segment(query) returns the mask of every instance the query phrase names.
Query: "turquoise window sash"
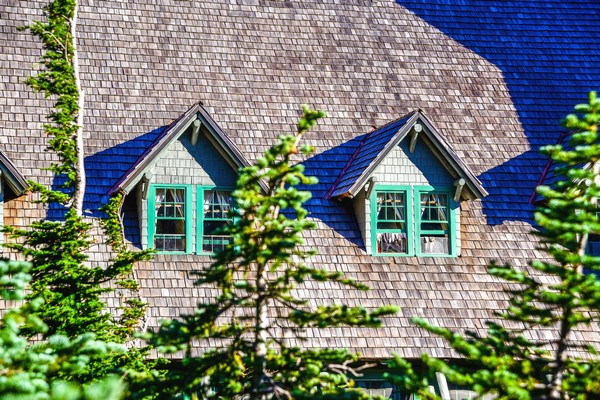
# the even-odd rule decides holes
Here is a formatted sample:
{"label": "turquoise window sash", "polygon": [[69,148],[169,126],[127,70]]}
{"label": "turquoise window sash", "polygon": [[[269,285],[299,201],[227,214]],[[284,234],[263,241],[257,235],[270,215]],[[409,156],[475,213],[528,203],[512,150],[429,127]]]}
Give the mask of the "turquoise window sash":
{"label": "turquoise window sash", "polygon": [[[377,185],[371,193],[370,202],[371,226],[371,253],[375,256],[383,256],[406,257],[410,256],[425,257],[457,257],[457,213],[459,209],[458,203],[453,200],[451,188],[446,187],[395,185]],[[381,193],[405,193],[405,218],[407,242],[407,253],[379,253],[377,243],[377,234],[389,232],[393,233],[402,232],[397,229],[385,229],[376,227],[378,222],[385,222],[385,220],[378,220],[377,205],[377,196]],[[429,230],[421,229],[421,203],[420,198],[421,194],[443,194],[447,195],[446,220],[426,220],[426,222],[449,224],[447,230]],[[420,235],[440,235],[448,233],[449,253],[434,254],[421,252]]]}
{"label": "turquoise window sash", "polygon": [[[157,220],[156,213],[156,189],[184,189],[184,231],[186,243],[186,247],[185,251],[159,251],[158,254],[184,254],[192,252],[192,191],[191,185],[151,185],[149,189],[148,198],[148,248],[155,248],[154,241],[156,233],[156,224]],[[167,217],[163,219],[173,219],[178,220],[181,218],[171,218]]]}
{"label": "turquoise window sash", "polygon": [[204,221],[229,221],[233,222],[233,218],[204,218],[204,207],[205,191],[224,191],[233,192],[234,188],[222,187],[215,186],[197,185],[196,190],[196,254],[203,255],[213,255],[213,252],[207,252],[203,250],[204,228]]}
{"label": "turquoise window sash", "polygon": [[[456,213],[458,212],[458,203],[453,200],[450,188],[446,187],[420,186],[414,186],[415,210],[415,241],[416,255],[419,257],[456,257],[457,251],[456,235],[457,233]],[[435,230],[421,229],[422,217],[420,201],[422,194],[445,194],[447,199],[446,210],[446,220],[425,220],[425,222],[438,223],[447,223],[448,226],[446,230]],[[449,253],[423,253],[421,250],[421,241],[420,239],[422,235],[440,235],[448,233],[448,242]]]}
{"label": "turquoise window sash", "polygon": [[[371,246],[373,255],[384,256],[410,256],[414,255],[413,250],[414,247],[411,244],[413,240],[412,235],[412,203],[411,186],[399,186],[377,185],[371,195],[370,201],[371,215]],[[384,222],[387,220],[378,220],[377,199],[377,195],[382,193],[400,193],[404,194],[404,198],[405,214],[404,218],[406,229],[405,227],[405,232],[399,229],[377,228],[377,222]],[[407,253],[379,253],[377,243],[377,233],[406,233]]]}

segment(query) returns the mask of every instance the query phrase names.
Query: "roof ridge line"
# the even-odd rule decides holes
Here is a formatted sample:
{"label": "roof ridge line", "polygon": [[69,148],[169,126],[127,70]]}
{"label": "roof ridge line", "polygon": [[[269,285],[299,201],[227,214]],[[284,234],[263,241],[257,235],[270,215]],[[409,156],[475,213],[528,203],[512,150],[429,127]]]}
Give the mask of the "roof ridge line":
{"label": "roof ridge line", "polygon": [[409,115],[421,112],[420,108],[416,110],[413,110],[394,120],[378,127],[374,127],[365,135],[353,154],[348,161],[324,197],[326,199],[331,199],[331,194],[334,192],[345,173],[352,164],[352,163],[356,158],[367,140],[373,132],[378,131],[384,128],[389,125],[408,117]]}
{"label": "roof ridge line", "polygon": [[345,173],[352,164],[353,160],[357,157],[361,149],[364,145],[367,139],[373,132],[377,130],[375,127],[365,135],[344,167],[341,171],[333,184],[325,195],[325,199],[330,199],[332,194],[341,180]]}
{"label": "roof ridge line", "polygon": [[422,110],[419,108],[411,111],[393,120],[373,129],[373,131],[375,131],[383,129],[389,125],[396,123],[401,120],[407,118],[412,115],[418,113],[422,115],[423,114]]}
{"label": "roof ridge line", "polygon": [[107,193],[110,197],[119,190],[121,184],[128,179],[131,174],[138,168],[140,162],[141,162],[151,155],[175,126],[181,121],[194,113],[197,113],[199,108],[203,107],[202,102],[200,101],[195,103],[182,114],[173,120],[167,125],[163,126],[161,131],[145,150],[138,156],[136,160],[128,169],[113,185],[108,191]]}

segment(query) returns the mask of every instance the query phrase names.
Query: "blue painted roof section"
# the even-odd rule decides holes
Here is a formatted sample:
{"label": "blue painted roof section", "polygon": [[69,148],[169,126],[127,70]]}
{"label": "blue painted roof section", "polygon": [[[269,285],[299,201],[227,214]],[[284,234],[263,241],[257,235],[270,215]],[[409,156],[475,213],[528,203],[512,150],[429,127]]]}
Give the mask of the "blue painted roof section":
{"label": "blue painted roof section", "polygon": [[118,145],[96,153],[86,157],[84,161],[87,178],[87,182],[84,203],[84,208],[91,210],[93,215],[99,215],[97,209],[107,202],[107,194],[110,188],[118,182],[126,172],[135,162],[152,144],[163,132],[168,126],[163,126],[136,138],[122,143]]}
{"label": "blue painted roof section", "polygon": [[[249,162],[229,137],[218,125],[204,108],[201,102],[195,104],[168,126],[164,128],[144,150],[133,163],[128,163],[130,166],[126,172],[112,185],[108,191],[108,195],[112,195],[119,192],[126,192],[126,187],[137,184],[141,178],[145,168],[149,166],[153,161],[170,142],[178,138],[184,131],[184,127],[198,118],[218,144],[231,158],[236,163],[237,167],[250,166]],[[266,186],[261,182],[262,187],[266,190]]]}
{"label": "blue painted roof section", "polygon": [[182,133],[182,127],[192,119],[196,118],[196,114],[201,107],[201,103],[196,103],[183,114],[159,133],[156,137],[144,150],[135,161],[121,177],[108,191],[108,195],[112,195],[123,190],[130,181],[138,180],[142,177],[138,176],[142,171],[162,149],[164,146],[168,145],[169,141]]}
{"label": "blue painted roof section", "polygon": [[415,115],[416,111],[410,113],[403,117],[367,134],[347,163],[346,167],[344,168],[328,194],[328,197],[335,197],[342,196],[350,191],[350,190],[361,178],[364,174],[374,163],[379,155],[383,152],[387,145],[391,143],[400,129]]}
{"label": "blue painted roof section", "polygon": [[530,150],[481,174],[479,178],[491,194],[482,201],[488,224],[500,224],[507,220],[518,220],[532,222],[531,196],[545,168],[547,157],[539,153],[540,146],[556,143],[561,134],[560,120],[572,110],[573,105],[585,102],[588,91],[600,89],[600,28],[600,1],[594,0],[565,1],[561,0],[527,1],[491,0],[396,0],[397,4],[405,7],[427,23],[496,66],[501,71],[515,108],[530,145]]}

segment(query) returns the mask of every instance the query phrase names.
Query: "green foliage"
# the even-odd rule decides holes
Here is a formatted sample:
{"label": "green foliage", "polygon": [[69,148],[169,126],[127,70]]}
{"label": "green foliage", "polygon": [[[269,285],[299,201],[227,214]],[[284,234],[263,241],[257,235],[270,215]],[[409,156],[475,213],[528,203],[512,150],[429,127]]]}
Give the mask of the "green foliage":
{"label": "green foliage", "polygon": [[[64,222],[44,221],[34,222],[29,229],[17,229],[11,226],[6,229],[12,236],[22,238],[21,242],[9,243],[5,245],[19,251],[33,262],[31,289],[31,298],[41,297],[46,305],[39,311],[39,315],[49,326],[48,336],[59,333],[73,337],[89,331],[102,332],[105,326],[110,323],[111,316],[106,312],[104,303],[99,296],[108,289],[100,288],[100,284],[108,280],[100,267],[92,268],[84,264],[88,257],[85,252],[92,245],[88,234],[89,224],[84,222],[71,208],[67,213]],[[100,338],[105,339],[104,335],[100,333]]]}
{"label": "green foliage", "polygon": [[[493,393],[500,399],[591,399],[600,397],[600,354],[592,346],[574,342],[572,334],[575,329],[597,322],[600,309],[600,281],[592,271],[600,271],[600,257],[585,253],[589,234],[600,234],[599,207],[598,201],[600,184],[600,149],[598,137],[598,126],[600,122],[600,101],[592,91],[588,103],[576,106],[576,114],[570,114],[563,122],[564,126],[572,131],[568,145],[545,146],[541,152],[550,156],[557,166],[554,172],[557,181],[550,186],[540,186],[537,192],[546,199],[534,214],[540,230],[535,233],[541,237],[542,248],[550,255],[549,259],[531,261],[531,269],[538,271],[534,274],[505,265],[491,264],[488,273],[517,285],[511,292],[510,306],[499,315],[512,327],[519,325],[521,329],[508,328],[498,323],[488,323],[487,337],[482,337],[470,332],[463,335],[433,326],[421,319],[414,320],[417,325],[447,340],[454,350],[472,363],[470,367],[463,368],[423,355],[421,360],[433,371],[443,372],[451,382],[470,387],[480,394]],[[397,358],[389,364],[397,371],[389,376],[392,381],[430,398],[437,398],[426,391],[431,378],[415,372],[406,361]],[[534,333],[537,328],[553,331],[553,338],[539,338]]]}
{"label": "green foliage", "polygon": [[[385,307],[369,312],[363,308],[337,305],[310,306],[308,300],[298,298],[293,290],[306,281],[323,282],[365,290],[365,285],[344,278],[341,274],[310,266],[306,262],[315,252],[305,248],[301,233],[315,227],[303,205],[310,197],[310,192],[298,190],[296,186],[315,184],[317,179],[304,175],[302,164],[291,164],[291,157],[298,152],[309,155],[312,150],[309,146],[297,147],[301,137],[324,113],[305,108],[295,136],[284,136],[253,165],[242,169],[233,196],[236,204],[234,223],[224,231],[231,236],[231,243],[217,255],[211,267],[199,273],[198,285],[215,290],[216,296],[213,302],[199,304],[196,313],[163,324],[159,332],[152,337],[152,342],[164,351],[185,351],[185,356],[180,369],[173,369],[156,390],[165,398],[184,392],[197,394],[201,398],[241,398],[260,399],[272,397],[302,399],[356,399],[366,397],[361,391],[352,387],[352,381],[348,378],[349,364],[358,363],[358,356],[345,350],[331,349],[306,350],[296,346],[306,327],[359,326],[378,327],[381,323],[380,318],[396,311],[396,307]],[[199,356],[192,355],[192,344],[200,341],[212,348]],[[262,182],[268,188],[265,193],[261,187]]]}
{"label": "green foliage", "polygon": [[[121,345],[97,340],[94,335],[89,333],[72,338],[62,335],[51,335],[46,340],[30,342],[23,331],[47,334],[47,326],[35,313],[44,307],[41,299],[31,299],[20,306],[4,311],[0,324],[0,399],[37,400],[117,400],[123,398],[124,386],[120,379],[114,376],[107,376],[97,381],[83,386],[73,382],[68,382],[63,379],[82,374],[89,366],[92,358],[105,357],[125,353],[125,348]],[[26,263],[0,261],[0,279],[3,299],[20,300],[24,298],[24,289],[31,278],[28,273],[30,266]]]}
{"label": "green foliage", "polygon": [[43,201],[50,202],[66,203],[70,199],[68,193],[72,193],[78,182],[76,170],[78,155],[75,138],[78,128],[76,121],[79,110],[79,100],[80,94],[77,87],[73,61],[75,55],[74,46],[74,40],[71,29],[73,23],[76,6],[76,0],[53,0],[44,9],[47,22],[37,21],[22,29],[27,29],[41,40],[45,51],[41,58],[42,71],[28,79],[27,83],[36,90],[44,93],[46,97],[56,97],[55,109],[48,117],[52,123],[44,126],[45,130],[51,137],[49,146],[59,157],[60,162],[53,163],[50,169],[58,176],[62,176],[66,178],[62,186],[67,192],[55,191],[34,183],[34,190],[41,192]]}
{"label": "green foliage", "polygon": [[[53,111],[47,116],[50,122],[43,127],[50,138],[47,149],[59,157],[49,168],[55,175],[55,182],[61,182],[56,190],[31,181],[29,189],[39,195],[39,202],[44,203],[46,208],[58,212],[57,220],[41,220],[24,229],[6,226],[5,230],[15,240],[3,245],[22,253],[32,264],[28,298],[31,304],[41,300],[44,306],[35,309],[35,314],[45,325],[43,332],[25,325],[20,333],[33,337],[47,339],[49,344],[55,337],[74,342],[93,333],[93,340],[88,340],[86,346],[104,346],[110,342],[126,343],[133,340],[133,335],[145,310],[145,305],[136,295],[137,283],[131,278],[133,263],[151,258],[151,251],[130,252],[124,243],[119,213],[122,197],[116,196],[102,209],[108,216],[101,224],[116,255],[109,263],[96,265],[90,261],[88,255],[93,244],[90,235],[91,224],[83,220],[75,198],[81,199],[85,190],[84,177],[79,169],[84,155],[78,151],[78,118],[82,114],[76,67],[75,33],[77,6],[76,0],[51,0],[44,9],[45,22],[37,21],[25,28],[42,41],[44,52],[41,58],[41,71],[27,80],[29,86],[55,100]],[[84,382],[93,381],[107,376],[111,373],[124,373],[128,376],[150,373],[153,363],[144,363],[146,350],[132,348],[125,352],[92,351],[83,369],[72,369],[63,364],[52,373],[63,379]],[[121,316],[117,319],[109,311],[103,297],[106,292],[112,291],[115,284],[133,293],[133,298],[124,300]],[[56,386],[66,397],[79,395],[77,389],[67,385]],[[93,390],[90,386],[87,390],[98,392],[104,390],[100,385]],[[84,390],[80,396],[88,396]]]}
{"label": "green foliage", "polygon": [[[46,338],[58,335],[74,338],[93,332],[97,340],[124,343],[131,341],[145,310],[145,304],[134,298],[125,300],[121,315],[117,320],[109,311],[101,295],[113,289],[106,284],[130,273],[134,263],[152,256],[149,252],[129,252],[124,245],[117,214],[115,218],[115,204],[121,200],[117,196],[105,209],[109,216],[102,223],[108,232],[109,242],[117,251],[112,263],[106,268],[89,265],[87,253],[92,245],[89,235],[90,224],[83,221],[72,208],[67,211],[64,221],[36,221],[27,230],[7,226],[5,230],[22,241],[4,244],[21,252],[32,263],[29,299],[42,299],[45,305],[36,310],[36,314],[46,325],[45,331],[23,329],[32,337],[41,335]],[[154,363],[142,363],[146,353],[144,349],[131,348],[127,353],[100,353],[93,355],[87,368],[77,372],[78,376],[72,375],[77,371],[63,370],[56,372],[66,379],[75,379],[83,382],[123,370],[136,369],[130,374],[151,373]],[[137,286],[130,278],[122,281],[127,288],[136,290]]]}

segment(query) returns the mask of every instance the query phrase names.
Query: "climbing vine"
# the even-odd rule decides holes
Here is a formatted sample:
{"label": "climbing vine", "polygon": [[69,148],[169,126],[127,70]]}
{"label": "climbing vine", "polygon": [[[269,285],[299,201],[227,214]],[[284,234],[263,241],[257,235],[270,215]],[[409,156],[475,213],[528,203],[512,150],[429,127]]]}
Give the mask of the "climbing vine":
{"label": "climbing vine", "polygon": [[[43,305],[36,310],[36,314],[47,327],[41,335],[48,338],[58,334],[73,338],[92,333],[98,340],[124,343],[133,340],[132,336],[144,315],[145,305],[136,293],[137,285],[132,277],[134,263],[149,259],[151,251],[131,252],[124,243],[119,212],[122,198],[115,197],[102,209],[108,216],[100,223],[116,255],[108,262],[99,263],[89,257],[93,241],[90,234],[93,224],[82,217],[86,181],[84,167],[83,127],[84,94],[79,76],[79,64],[77,48],[77,19],[78,5],[76,0],[52,0],[44,8],[44,21],[36,21],[24,28],[41,40],[43,48],[39,73],[27,79],[27,84],[54,102],[44,129],[49,138],[48,151],[57,156],[48,168],[54,175],[54,185],[49,187],[39,182],[29,181],[30,189],[47,210],[52,210],[52,220],[47,218],[34,222],[28,228],[5,227],[14,240],[4,245],[23,254],[32,265],[29,299],[41,299]],[[143,364],[144,351],[132,348],[128,352],[116,354],[101,353],[75,375],[71,372],[56,370],[67,379],[84,382],[105,376],[110,371],[146,372],[150,367]],[[107,306],[104,295],[116,286],[135,293],[123,306],[119,318]],[[40,335],[40,332],[32,331],[31,335]]]}

